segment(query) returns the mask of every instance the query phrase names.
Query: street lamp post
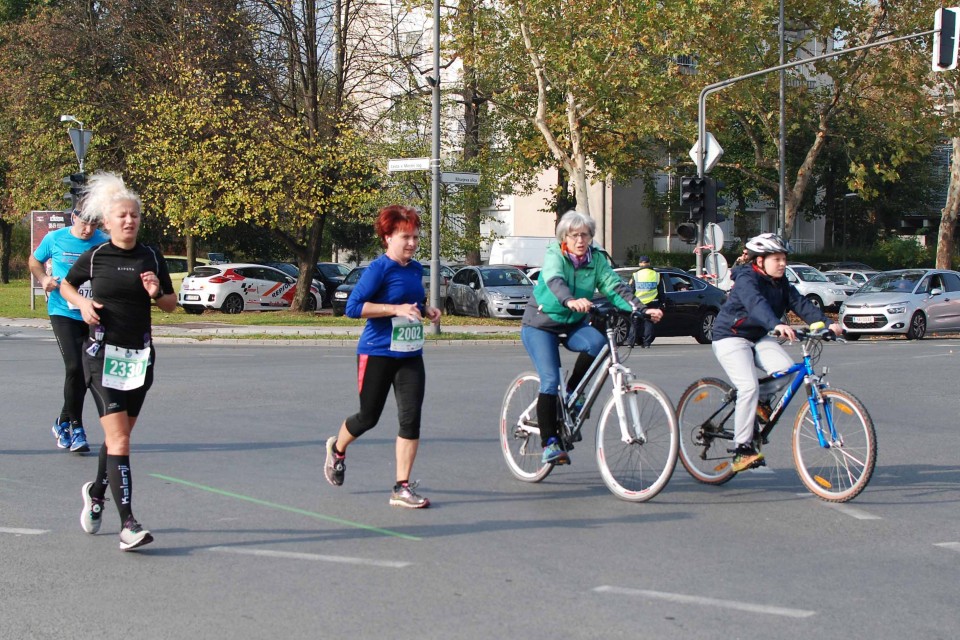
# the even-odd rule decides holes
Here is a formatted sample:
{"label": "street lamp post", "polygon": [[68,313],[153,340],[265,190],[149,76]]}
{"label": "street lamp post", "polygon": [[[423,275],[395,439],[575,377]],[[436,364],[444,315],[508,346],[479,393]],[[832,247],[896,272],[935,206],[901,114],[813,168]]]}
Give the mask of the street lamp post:
{"label": "street lamp post", "polygon": [[68,131],[79,164],[80,174],[84,173],[84,161],[87,149],[92,136],[92,131],[84,129],[84,123],[72,115],[60,115],[60,122],[72,122],[79,125],[79,129],[71,127]]}

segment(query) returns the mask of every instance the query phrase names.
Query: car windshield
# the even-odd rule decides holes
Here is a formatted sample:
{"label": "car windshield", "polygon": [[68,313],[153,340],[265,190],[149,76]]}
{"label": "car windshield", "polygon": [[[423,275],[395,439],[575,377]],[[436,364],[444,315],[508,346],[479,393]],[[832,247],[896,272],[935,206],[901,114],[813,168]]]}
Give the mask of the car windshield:
{"label": "car windshield", "polygon": [[828,282],[827,278],[819,271],[812,267],[807,266],[805,267],[797,266],[792,268],[799,279],[806,282]]}
{"label": "car windshield", "polygon": [[925,273],[921,271],[915,272],[902,272],[882,273],[874,276],[865,284],[861,288],[858,292],[865,293],[898,292],[912,292],[916,284]]}
{"label": "car windshield", "polygon": [[486,269],[481,271],[481,275],[484,287],[510,286],[525,285],[532,286],[532,283],[523,272],[518,269]]}
{"label": "car windshield", "polygon": [[327,277],[341,277],[347,275],[350,270],[347,266],[335,263],[322,263],[317,265],[318,269]]}
{"label": "car windshield", "polygon": [[220,269],[215,267],[201,266],[196,266],[191,275],[195,277],[212,277],[220,274],[223,271]]}
{"label": "car windshield", "polygon": [[344,284],[356,284],[366,267],[356,268],[350,272],[344,281]]}
{"label": "car windshield", "polygon": [[832,282],[838,284],[851,286],[855,286],[855,282],[850,278],[844,274],[836,273],[830,274],[823,274]]}

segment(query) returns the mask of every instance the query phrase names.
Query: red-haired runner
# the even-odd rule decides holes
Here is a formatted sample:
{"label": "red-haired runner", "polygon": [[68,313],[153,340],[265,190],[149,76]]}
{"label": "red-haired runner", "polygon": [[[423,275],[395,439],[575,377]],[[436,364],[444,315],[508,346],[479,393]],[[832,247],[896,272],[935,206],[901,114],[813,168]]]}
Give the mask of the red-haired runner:
{"label": "red-haired runner", "polygon": [[348,317],[368,319],[358,342],[357,355],[360,410],[342,422],[338,434],[327,439],[324,476],[331,485],[340,486],[344,483],[346,450],[351,443],[378,423],[392,386],[398,407],[399,429],[396,445],[396,481],[389,501],[389,505],[410,508],[427,508],[431,502],[416,492],[417,482],[410,483],[410,476],[419,445],[422,407],[426,379],[422,353],[424,341],[424,317],[439,325],[441,314],[439,309],[426,306],[422,265],[413,258],[419,245],[421,223],[417,211],[411,207],[393,205],[382,208],[375,224],[375,231],[386,251],[366,268],[348,299],[345,312]]}

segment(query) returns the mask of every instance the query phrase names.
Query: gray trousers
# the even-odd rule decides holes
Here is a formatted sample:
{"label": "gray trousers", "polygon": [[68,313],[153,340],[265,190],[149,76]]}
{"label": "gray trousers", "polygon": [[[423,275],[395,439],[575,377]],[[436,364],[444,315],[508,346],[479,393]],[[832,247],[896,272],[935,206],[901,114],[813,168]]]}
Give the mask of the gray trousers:
{"label": "gray trousers", "polygon": [[[758,381],[757,367],[767,375],[790,368],[794,362],[777,340],[771,337],[764,337],[756,343],[743,338],[731,337],[712,342],[712,347],[715,355],[731,382],[737,389],[737,398],[735,410],[735,445],[752,443],[755,416],[761,391]],[[778,388],[787,384],[788,378],[762,389],[765,394],[773,393]]]}

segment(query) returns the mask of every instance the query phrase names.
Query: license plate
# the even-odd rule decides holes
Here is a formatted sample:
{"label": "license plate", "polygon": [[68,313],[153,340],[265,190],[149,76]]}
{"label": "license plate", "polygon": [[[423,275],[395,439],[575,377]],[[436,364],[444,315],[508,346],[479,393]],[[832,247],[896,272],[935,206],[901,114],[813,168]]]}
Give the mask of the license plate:
{"label": "license plate", "polygon": [[200,300],[200,296],[195,294],[184,294],[183,297],[184,301],[198,301]]}
{"label": "license plate", "polygon": [[873,316],[853,316],[848,318],[848,321],[852,324],[869,324],[873,323]]}

